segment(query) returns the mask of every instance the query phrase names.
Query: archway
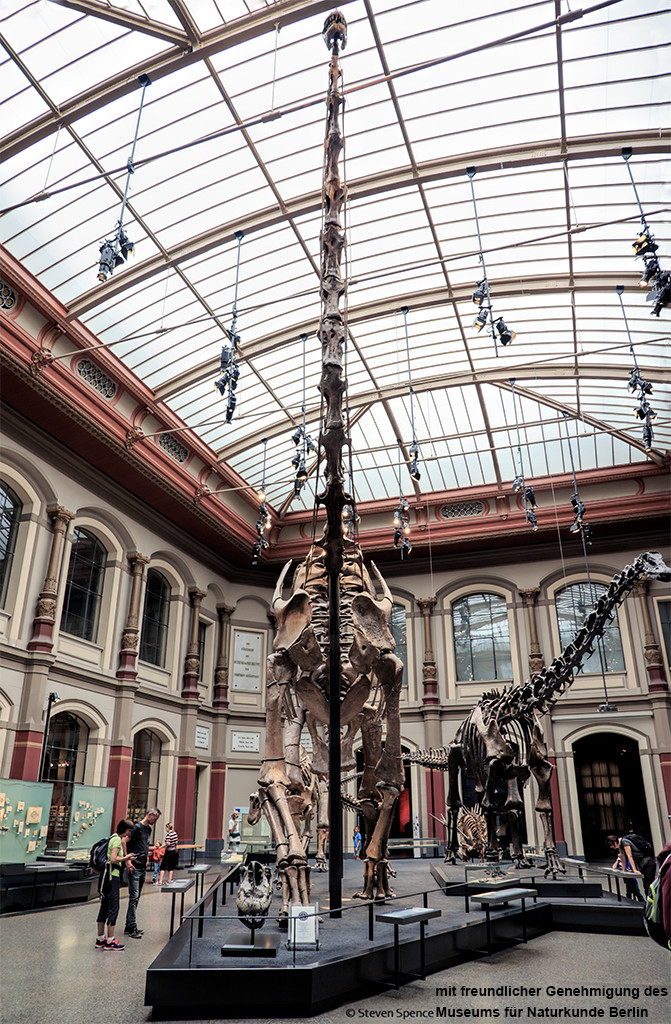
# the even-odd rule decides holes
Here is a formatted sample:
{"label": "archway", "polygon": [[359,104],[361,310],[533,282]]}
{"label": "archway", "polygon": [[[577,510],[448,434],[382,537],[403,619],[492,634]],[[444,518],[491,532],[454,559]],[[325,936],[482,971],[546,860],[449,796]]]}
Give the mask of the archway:
{"label": "archway", "polygon": [[53,783],[53,788],[47,835],[47,846],[52,851],[60,851],[66,848],[72,805],[72,794],[75,783],[84,783],[89,731],[88,727],[82,718],[68,712],[62,712],[52,717],[47,740],[44,764],[41,777],[42,781]]}
{"label": "archway", "polygon": [[620,836],[632,830],[650,839],[650,826],[640,761],[639,746],[635,739],[616,733],[605,732],[590,735],[576,741],[573,746],[580,818],[586,860],[613,859],[606,838],[610,833]]}

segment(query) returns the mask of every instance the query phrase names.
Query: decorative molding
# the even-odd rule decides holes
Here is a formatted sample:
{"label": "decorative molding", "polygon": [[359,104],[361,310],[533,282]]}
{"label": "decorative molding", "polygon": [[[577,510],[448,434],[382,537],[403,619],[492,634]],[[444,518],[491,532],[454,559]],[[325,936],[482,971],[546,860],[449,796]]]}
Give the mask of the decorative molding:
{"label": "decorative molding", "polygon": [[117,385],[112,378],[107,375],[102,369],[89,359],[81,359],[76,366],[76,372],[84,381],[104,398],[108,400],[112,399],[115,395],[117,391]]}

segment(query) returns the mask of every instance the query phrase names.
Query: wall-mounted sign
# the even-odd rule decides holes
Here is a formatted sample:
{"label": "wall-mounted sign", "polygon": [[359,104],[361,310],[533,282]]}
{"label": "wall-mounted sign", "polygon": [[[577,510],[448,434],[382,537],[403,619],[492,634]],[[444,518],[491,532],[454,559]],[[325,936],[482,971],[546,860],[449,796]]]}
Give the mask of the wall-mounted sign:
{"label": "wall-mounted sign", "polygon": [[231,689],[239,691],[259,692],[261,688],[264,632],[260,631],[243,629],[234,629],[233,634],[233,663]]}
{"label": "wall-mounted sign", "polygon": [[239,752],[252,752],[256,753],[260,752],[260,734],[257,732],[240,732],[232,731],[231,750]]}
{"label": "wall-mounted sign", "polygon": [[210,727],[196,726],[194,744],[196,748],[209,749],[210,741]]}

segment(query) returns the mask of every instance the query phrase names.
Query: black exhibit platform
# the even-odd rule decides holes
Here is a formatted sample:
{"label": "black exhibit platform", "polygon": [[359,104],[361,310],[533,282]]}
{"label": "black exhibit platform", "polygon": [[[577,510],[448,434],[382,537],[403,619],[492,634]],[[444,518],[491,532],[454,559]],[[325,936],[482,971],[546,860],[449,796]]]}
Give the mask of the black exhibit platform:
{"label": "black exhibit platform", "polygon": [[[372,903],[351,899],[362,883],[362,864],[346,860],[344,867],[342,917],[338,920],[328,917],[328,876],[312,872],[313,898],[318,900],[321,917],[319,950],[287,950],[286,931],[281,932],[272,912],[280,907],[275,895],[268,920],[254,938],[258,942],[263,935],[278,943],[276,956],[222,955],[222,946],[231,945],[240,929],[230,892],[223,906],[221,887],[211,886],[202,902],[193,909],[146,972],[145,1005],[151,1006],[153,1019],[294,1018],[309,1016],[376,992],[394,983],[397,964],[391,928],[374,921],[377,914],[415,907],[440,911],[440,916],[426,922],[423,961],[418,929],[403,929],[399,940],[403,974],[432,973],[482,955],[487,939],[485,913],[473,904],[468,915],[464,909],[464,868],[423,859],[393,862],[398,874],[393,883],[399,899]],[[645,935],[640,905],[606,895],[596,898],[538,897],[538,903],[527,903],[525,927],[528,940],[554,929],[640,935]],[[521,906],[491,912],[491,945],[494,956],[521,940],[523,932]],[[440,868],[441,886],[437,883],[431,868]],[[212,913],[216,893],[216,914]]]}

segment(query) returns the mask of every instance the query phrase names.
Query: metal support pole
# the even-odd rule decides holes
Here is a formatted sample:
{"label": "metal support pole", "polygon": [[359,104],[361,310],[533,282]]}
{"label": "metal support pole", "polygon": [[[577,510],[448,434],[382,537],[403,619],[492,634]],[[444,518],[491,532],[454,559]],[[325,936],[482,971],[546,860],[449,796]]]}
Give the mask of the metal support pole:
{"label": "metal support pole", "polygon": [[329,727],[329,892],[331,917],[341,918],[342,892],[342,855],[343,851],[341,801],[340,697],[340,641],[339,574],[338,570],[329,570],[329,700],[330,704]]}

